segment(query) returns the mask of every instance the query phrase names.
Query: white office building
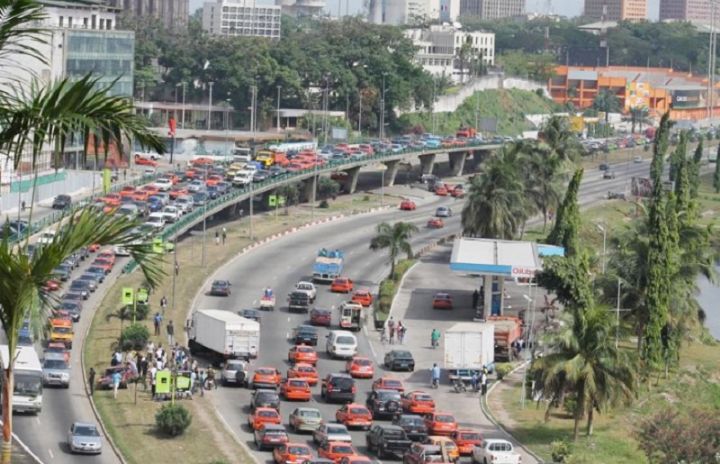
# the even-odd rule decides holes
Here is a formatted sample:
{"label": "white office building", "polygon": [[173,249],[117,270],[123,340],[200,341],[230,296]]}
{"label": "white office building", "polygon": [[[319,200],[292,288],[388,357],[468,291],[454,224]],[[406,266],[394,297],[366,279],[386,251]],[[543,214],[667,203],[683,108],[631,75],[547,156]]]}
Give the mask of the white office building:
{"label": "white office building", "polygon": [[[472,72],[474,65],[479,61],[486,66],[493,66],[495,55],[495,34],[488,32],[465,32],[456,27],[445,24],[443,25],[435,25],[422,29],[409,29],[405,31],[406,36],[411,39],[418,49],[414,60],[433,76],[446,76],[456,82],[464,82]],[[463,56],[461,50],[466,43],[470,45]]]}
{"label": "white office building", "polygon": [[281,5],[262,5],[253,0],[217,0],[217,2],[206,2],[203,7],[203,29],[210,34],[228,36],[246,36],[265,37],[279,40],[281,32]]}

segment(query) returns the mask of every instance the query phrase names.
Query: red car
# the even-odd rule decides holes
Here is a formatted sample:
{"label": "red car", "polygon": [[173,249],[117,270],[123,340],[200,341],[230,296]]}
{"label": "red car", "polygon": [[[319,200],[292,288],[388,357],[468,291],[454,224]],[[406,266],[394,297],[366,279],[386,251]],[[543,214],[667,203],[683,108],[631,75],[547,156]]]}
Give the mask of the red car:
{"label": "red car", "polygon": [[305,444],[295,443],[287,443],[276,447],[273,451],[273,458],[276,464],[299,464],[307,460],[312,460],[312,452],[309,446]]}
{"label": "red car", "polygon": [[435,294],[432,305],[433,309],[446,309],[450,310],[453,309],[452,297],[447,293],[440,292]]}
{"label": "red car", "polygon": [[375,380],[372,385],[372,391],[383,390],[394,390],[403,393],[405,389],[403,383],[399,379],[388,377],[382,377]]}
{"label": "red car", "polygon": [[358,427],[366,430],[369,429],[372,424],[372,415],[370,411],[366,406],[359,404],[352,403],[350,404],[346,404],[336,411],[335,417],[337,422],[344,424],[347,428],[354,427]]}
{"label": "red car", "polygon": [[440,218],[431,218],[427,223],[427,227],[429,228],[438,229],[444,228],[444,221]]}
{"label": "red car", "polygon": [[357,378],[372,378],[374,375],[374,369],[373,362],[369,358],[357,356],[346,362],[346,370],[352,377]]}
{"label": "red car", "polygon": [[271,408],[258,408],[248,416],[248,424],[253,430],[257,430],[264,424],[281,424],[281,417],[275,409]]}
{"label": "red car", "polygon": [[331,292],[348,293],[353,290],[353,282],[351,279],[344,277],[339,277],[334,279],[331,285]]}
{"label": "red car", "polygon": [[298,363],[288,369],[287,374],[287,379],[292,379],[296,378],[305,380],[309,385],[313,386],[317,384],[319,380],[317,369],[313,366],[309,364],[303,363]]}
{"label": "red car", "polygon": [[305,379],[289,378],[281,386],[280,391],[280,395],[289,401],[291,400],[310,401],[312,395],[309,383]]}
{"label": "red car", "polygon": [[331,324],[332,314],[330,310],[325,309],[313,308],[310,313],[310,321],[312,325],[319,326],[324,326],[329,327]]}
{"label": "red car", "polygon": [[434,401],[430,395],[422,391],[414,391],[403,394],[401,402],[403,410],[409,413],[424,415],[433,413],[435,410],[435,405]]}
{"label": "red car", "polygon": [[134,157],[134,161],[136,165],[143,165],[148,166],[155,167],[159,164],[158,163],[152,159],[146,158],[138,154],[137,153]]}
{"label": "red car", "polygon": [[434,413],[427,415],[425,419],[425,424],[430,435],[451,435],[456,431],[458,427],[456,419],[452,414],[440,412],[434,412]]}
{"label": "red car", "polygon": [[464,188],[461,184],[457,184],[450,192],[452,197],[459,198],[463,198],[465,194],[465,192]]}
{"label": "red car", "polygon": [[439,196],[447,196],[448,194],[448,190],[445,185],[441,184],[435,187],[435,194]]}
{"label": "red car", "polygon": [[372,305],[373,301],[373,297],[371,292],[367,289],[358,289],[353,295],[351,299],[352,302],[360,304],[364,307],[368,307]]}
{"label": "red car", "polygon": [[471,455],[475,446],[482,445],[482,437],[480,433],[474,430],[468,429],[460,429],[451,435],[451,437],[456,444],[458,448],[460,455]]}
{"label": "red car", "polygon": [[288,353],[288,361],[292,363],[304,363],[314,365],[318,362],[318,355],[316,351],[312,348],[308,346],[302,345],[291,347]]}
{"label": "red car", "polygon": [[135,192],[135,188],[132,186],[125,186],[119,191],[119,195],[124,198],[125,197],[131,197],[133,196]]}
{"label": "red car", "polygon": [[47,281],[46,281],[43,287],[44,291],[55,291],[59,290],[61,284],[57,281],[52,279]]}
{"label": "red car", "polygon": [[400,204],[400,210],[412,211],[416,209],[416,204],[412,200],[404,199]]}

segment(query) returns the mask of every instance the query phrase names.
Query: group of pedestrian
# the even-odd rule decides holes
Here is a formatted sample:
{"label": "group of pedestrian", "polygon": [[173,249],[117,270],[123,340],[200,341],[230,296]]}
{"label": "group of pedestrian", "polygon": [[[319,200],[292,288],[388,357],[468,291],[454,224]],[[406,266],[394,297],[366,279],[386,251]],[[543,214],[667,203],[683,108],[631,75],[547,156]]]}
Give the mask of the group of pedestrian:
{"label": "group of pedestrian", "polygon": [[220,231],[216,230],[215,233],[215,239],[216,245],[220,245],[220,241],[222,240],[222,244],[225,245],[227,237],[227,231],[225,227],[221,227],[223,228]]}
{"label": "group of pedestrian", "polygon": [[[153,318],[154,332],[154,336],[161,336],[161,327],[163,316],[157,311]],[[168,345],[173,346],[175,341],[174,336],[174,324],[172,320],[169,320],[166,326],[166,330]],[[163,304],[162,299],[161,301],[161,307]],[[167,303],[165,300],[165,306]]]}
{"label": "group of pedestrian", "polygon": [[480,390],[481,396],[485,396],[487,392],[488,382],[488,376],[489,372],[487,368],[483,367],[482,371],[474,371],[471,381],[472,383],[473,391],[477,391]]}
{"label": "group of pedestrian", "polygon": [[392,316],[391,316],[387,322],[386,326],[387,330],[387,337],[385,333],[385,328],[383,328],[383,332],[381,334],[381,340],[388,340],[390,344],[395,344],[396,336],[397,338],[398,344],[403,344],[405,336],[407,331],[407,327],[403,325],[402,321],[398,321],[396,325],[396,323]]}

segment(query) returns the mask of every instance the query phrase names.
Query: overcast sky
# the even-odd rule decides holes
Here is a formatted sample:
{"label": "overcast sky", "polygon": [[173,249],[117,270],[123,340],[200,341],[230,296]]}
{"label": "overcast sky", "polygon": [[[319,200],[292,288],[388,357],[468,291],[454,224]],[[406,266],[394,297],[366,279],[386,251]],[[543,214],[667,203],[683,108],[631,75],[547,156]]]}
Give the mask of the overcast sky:
{"label": "overcast sky", "polygon": [[[551,12],[555,14],[562,14],[569,17],[581,15],[584,3],[584,0],[550,0],[551,6]],[[526,10],[530,12],[547,13],[548,0],[526,0]],[[658,16],[659,0],[648,0],[649,19],[653,20],[657,20]],[[328,9],[333,15],[338,15],[338,4],[342,1],[343,11],[345,8],[345,0],[326,0]],[[359,13],[365,0],[348,0],[350,3],[350,13],[353,14]],[[190,6],[191,12],[201,7],[205,0],[190,0]],[[274,4],[273,0],[257,0],[257,4]]]}

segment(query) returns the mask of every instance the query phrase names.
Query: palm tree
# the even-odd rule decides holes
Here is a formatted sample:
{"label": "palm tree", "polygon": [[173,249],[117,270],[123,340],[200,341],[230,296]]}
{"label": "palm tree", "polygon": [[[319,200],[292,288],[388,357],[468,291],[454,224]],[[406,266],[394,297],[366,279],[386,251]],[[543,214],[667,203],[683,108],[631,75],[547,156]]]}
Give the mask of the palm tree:
{"label": "palm tree", "polygon": [[551,208],[556,208],[561,199],[561,192],[566,171],[562,168],[563,163],[555,151],[546,144],[540,144],[533,144],[528,147],[524,168],[525,172],[525,196],[543,216],[543,234],[545,233],[547,224],[548,212]]}
{"label": "palm tree", "polygon": [[371,239],[370,249],[375,251],[382,249],[388,249],[391,267],[390,277],[393,278],[397,259],[401,254],[405,254],[409,260],[413,256],[412,249],[409,240],[413,233],[417,232],[418,228],[414,224],[403,222],[397,222],[392,225],[385,222],[378,224],[376,229],[377,235]]}
{"label": "palm tree", "polygon": [[553,155],[558,157],[563,164],[574,162],[579,155],[581,147],[576,136],[570,129],[567,118],[556,116],[552,116],[546,121],[541,130],[539,136],[540,140],[546,144],[550,149]]}
{"label": "palm tree", "polygon": [[605,123],[607,124],[609,120],[609,113],[614,112],[619,112],[621,109],[620,101],[615,93],[605,88],[598,93],[593,102],[593,108],[597,110],[605,113]]}
{"label": "palm tree", "polygon": [[559,392],[569,391],[576,395],[573,438],[577,439],[581,419],[587,414],[587,436],[592,435],[594,411],[600,412],[621,400],[631,401],[635,386],[633,361],[625,350],[616,347],[615,338],[615,324],[607,308],[593,305],[584,311],[568,311],[565,316],[566,324],[556,332],[549,335],[548,355],[535,361],[534,369],[538,369],[544,394],[553,400],[549,403],[548,408],[557,402]]}
{"label": "palm tree", "polygon": [[483,166],[479,175],[474,178],[470,186],[468,198],[462,212],[462,225],[464,234],[477,237],[490,238],[513,239],[527,216],[527,203],[523,194],[524,190],[523,181],[519,166],[522,155],[520,147],[516,144],[504,147],[489,159]]}
{"label": "palm tree", "polygon": [[[65,79],[46,85],[34,78],[28,83],[15,81],[0,88],[0,152],[9,158],[17,170],[21,162],[29,161],[37,177],[37,162],[44,150],[51,150],[57,162],[70,137],[82,133],[86,145],[83,155],[85,159],[89,141],[108,148],[112,143],[122,152],[123,143],[131,137],[143,145],[162,153],[164,149],[160,140],[148,130],[135,114],[130,100],[108,95],[109,86],[101,86],[97,77],[87,76],[76,81]],[[136,224],[120,219],[85,211],[66,218],[54,242],[36,250],[30,258],[26,253],[28,240],[16,247],[5,238],[0,243],[0,321],[6,337],[9,353],[15,353],[23,320],[38,321],[50,302],[43,290],[43,284],[53,276],[54,269],[72,253],[93,243],[119,245],[128,248],[141,267],[151,285],[156,284],[161,275],[150,244],[142,242],[148,239],[132,231]],[[0,0],[0,73],[19,67],[18,55],[45,61],[35,46],[45,41],[42,31],[35,26],[44,18],[43,6],[35,0]],[[12,429],[12,396],[14,384],[14,365],[12,361],[8,366],[2,366],[2,464],[11,463]]]}

